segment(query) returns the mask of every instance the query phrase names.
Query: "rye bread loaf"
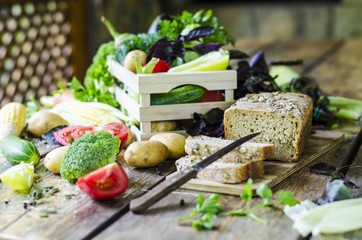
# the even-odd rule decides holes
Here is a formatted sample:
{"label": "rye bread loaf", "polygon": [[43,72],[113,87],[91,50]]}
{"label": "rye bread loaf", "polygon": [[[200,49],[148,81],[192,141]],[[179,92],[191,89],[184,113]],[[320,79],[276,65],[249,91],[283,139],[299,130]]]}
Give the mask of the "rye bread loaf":
{"label": "rye bread loaf", "polygon": [[[221,183],[239,183],[248,179],[251,178],[253,179],[262,177],[264,174],[264,165],[263,161],[250,161],[246,163],[234,163],[220,162],[216,161],[208,166],[197,174],[197,178]],[[197,163],[202,160],[201,156],[192,155],[183,157],[176,161],[176,166],[178,172]]]}
{"label": "rye bread loaf", "polygon": [[[233,163],[245,163],[251,161],[257,161],[269,159],[274,159],[274,144],[262,143],[253,143],[247,142],[233,150],[216,161],[220,162]],[[201,136],[190,137],[186,138],[185,145],[185,150],[188,155],[208,156],[214,153],[233,142],[235,140],[228,140],[200,135]]]}
{"label": "rye bread loaf", "polygon": [[310,133],[311,129],[313,105],[311,98],[307,95],[295,93],[272,92],[274,93],[269,93],[249,94],[239,100],[224,112],[225,138],[235,140],[246,135],[257,132],[263,133],[252,139],[251,142],[266,143],[273,143],[275,146],[275,159],[278,160],[292,162],[297,160],[301,155]]}

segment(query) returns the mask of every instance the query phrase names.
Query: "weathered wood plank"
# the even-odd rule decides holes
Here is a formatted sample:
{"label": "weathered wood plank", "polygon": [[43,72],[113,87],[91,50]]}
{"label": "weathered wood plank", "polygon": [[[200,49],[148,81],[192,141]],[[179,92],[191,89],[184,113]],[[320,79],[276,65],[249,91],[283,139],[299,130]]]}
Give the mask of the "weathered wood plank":
{"label": "weathered wood plank", "polygon": [[[129,188],[125,193],[120,196],[110,199],[101,201],[93,200],[80,191],[76,186],[69,183],[58,175],[50,173],[45,169],[42,159],[36,168],[36,173],[41,177],[34,185],[40,188],[52,186],[60,190],[53,195],[40,200],[38,205],[32,206],[28,205],[24,210],[24,202],[31,200],[29,195],[16,193],[0,182],[0,238],[7,236],[22,237],[38,239],[80,239],[92,236],[104,228],[122,215],[125,210],[127,210],[129,201],[141,194],[162,179],[166,175],[175,170],[174,161],[166,161],[156,168],[148,169],[133,169],[123,162],[120,157],[119,160],[128,175],[130,183]],[[0,161],[2,168],[1,172],[8,167],[5,159],[1,156]],[[56,214],[50,214],[46,217],[42,217],[43,212],[50,209],[55,210]]]}
{"label": "weathered wood plank", "polygon": [[319,84],[321,89],[328,95],[334,95],[354,98],[362,100],[362,83],[361,79],[362,73],[362,64],[361,60],[362,50],[362,38],[348,40],[336,53],[332,55],[312,72],[311,75],[316,79]]}
{"label": "weathered wood plank", "polygon": [[[258,185],[262,182],[266,183],[269,187],[273,187],[288,177],[306,166],[324,154],[329,151],[335,151],[343,140],[344,134],[339,132],[331,131],[317,131],[313,134],[312,134],[299,161],[292,163],[273,161],[265,161],[264,167],[265,171],[265,175],[261,178],[255,180],[251,188],[255,191]],[[239,195],[243,192],[246,182],[235,184],[225,184],[217,183],[201,179],[192,179],[184,184],[181,188],[201,191],[227,194],[234,195]]]}
{"label": "weathered wood plank", "polygon": [[265,56],[268,63],[272,61],[286,60],[303,59],[304,61],[303,65],[294,66],[293,69],[300,73],[307,68],[311,68],[314,64],[318,63],[326,57],[324,55],[329,53],[340,41],[336,39],[310,40],[295,39],[288,41],[282,41],[281,44],[274,48],[265,51]]}
{"label": "weathered wood plank", "polygon": [[[299,234],[292,227],[293,222],[279,209],[270,209],[266,208],[256,211],[257,215],[268,221],[268,225],[264,225],[254,220],[243,217],[222,217],[215,220],[215,229],[211,231],[204,231],[198,232],[189,226],[183,226],[177,221],[177,217],[187,216],[195,206],[195,201],[197,196],[200,192],[193,192],[181,190],[174,192],[151,208],[143,215],[136,215],[130,212],[126,214],[109,227],[99,234],[95,239],[117,239],[117,237],[126,237],[129,239],[136,239],[142,235],[142,238],[151,239],[169,238],[176,239],[299,239]],[[277,198],[276,192],[283,188],[294,192],[298,200],[313,199],[317,191],[319,197],[319,192],[323,192],[325,184],[324,180],[328,181],[329,177],[316,175],[311,177],[308,168],[304,168],[301,172],[297,172],[275,187],[275,193],[273,199]],[[219,204],[226,206],[226,210],[235,210],[244,206],[245,202],[240,199],[240,197],[223,195]],[[147,234],[130,234],[129,229],[133,225],[133,232],[139,232],[145,226]],[[329,159],[330,154],[325,154],[316,161],[323,161]],[[252,206],[259,204],[260,198],[253,198]],[[183,198],[186,203],[185,207],[178,205]],[[205,197],[211,195],[204,192]],[[282,188],[278,187],[283,184]]]}

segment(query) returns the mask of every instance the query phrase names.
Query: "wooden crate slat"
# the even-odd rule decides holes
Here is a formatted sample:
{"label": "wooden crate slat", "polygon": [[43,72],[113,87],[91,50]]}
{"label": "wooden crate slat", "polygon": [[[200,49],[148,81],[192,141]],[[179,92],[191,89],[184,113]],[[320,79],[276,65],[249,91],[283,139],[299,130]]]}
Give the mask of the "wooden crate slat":
{"label": "wooden crate slat", "polygon": [[196,72],[174,73],[169,73],[149,74],[139,75],[139,82],[140,80],[139,91],[141,93],[164,93],[169,91],[176,87],[186,84],[193,84],[198,85],[204,87],[209,90],[232,89],[237,88],[236,77],[236,71],[230,70],[220,71]]}
{"label": "wooden crate slat", "polygon": [[186,84],[193,84],[202,86],[209,90],[233,89],[237,88],[236,75],[236,71],[232,70],[218,71],[190,72],[180,73],[168,73],[146,74],[135,74],[125,68],[120,64],[110,58],[107,63],[109,67],[109,72],[119,80],[129,87],[140,94],[165,93],[178,86]]}
{"label": "wooden crate slat", "polygon": [[140,121],[145,121],[145,119],[152,121],[172,120],[183,119],[188,119],[193,118],[193,113],[196,112],[204,114],[213,108],[219,108],[223,110],[231,106],[235,102],[205,102],[203,103],[177,104],[173,105],[160,105],[156,106],[144,107],[140,106]]}
{"label": "wooden crate slat", "polygon": [[[159,132],[152,132],[151,126],[151,122],[156,121],[178,120],[185,119],[192,119],[195,112],[204,114],[214,108],[219,108],[224,110],[231,106],[234,102],[234,91],[237,87],[237,76],[235,70],[176,73],[139,74],[135,74],[125,68],[111,57],[109,57],[107,63],[111,74],[125,85],[139,94],[140,100],[139,104],[130,97],[119,86],[115,86],[109,90],[114,92],[117,100],[128,112],[132,116],[140,122],[140,129],[133,128],[133,132],[136,136],[137,140],[146,140]],[[209,90],[221,90],[225,91],[225,98],[223,101],[165,105],[151,106],[151,94],[162,93],[168,92],[172,89],[187,84],[192,84],[201,86]],[[186,135],[185,131],[176,131],[171,132],[179,132]]]}
{"label": "wooden crate slat", "polygon": [[126,85],[132,89],[137,92],[139,92],[138,77],[137,75],[125,68],[120,64],[112,59],[112,56],[109,56],[107,60],[107,64],[109,72],[116,78],[119,80],[120,80]]}
{"label": "wooden crate slat", "polygon": [[140,119],[139,106],[140,105],[131,98],[120,88],[116,86],[115,86],[111,88],[115,94],[115,97],[118,102],[127,110],[129,114],[136,118],[138,120]]}

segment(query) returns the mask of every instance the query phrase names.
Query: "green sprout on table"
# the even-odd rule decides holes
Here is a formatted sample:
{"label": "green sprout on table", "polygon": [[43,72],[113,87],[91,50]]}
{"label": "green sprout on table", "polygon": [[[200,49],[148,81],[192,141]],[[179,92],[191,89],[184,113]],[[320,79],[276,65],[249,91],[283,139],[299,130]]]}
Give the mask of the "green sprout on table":
{"label": "green sprout on table", "polygon": [[[256,194],[261,197],[263,201],[257,205],[251,207],[251,201],[253,196],[252,185],[253,181],[250,178],[247,182],[242,194],[240,196],[246,203],[245,208],[230,211],[221,213],[222,210],[224,210],[224,206],[219,205],[218,202],[220,199],[220,194],[212,194],[206,201],[201,193],[196,200],[196,208],[187,216],[181,218],[178,220],[189,223],[197,230],[208,229],[213,229],[213,220],[219,216],[242,216],[249,217],[263,224],[267,224],[268,222],[254,214],[255,210],[261,207],[268,207],[276,205],[288,205],[292,206],[299,203],[293,196],[293,192],[281,190],[278,194],[278,202],[269,202],[273,194],[270,188],[265,183],[261,183],[256,190]],[[201,216],[197,219],[196,216]]]}

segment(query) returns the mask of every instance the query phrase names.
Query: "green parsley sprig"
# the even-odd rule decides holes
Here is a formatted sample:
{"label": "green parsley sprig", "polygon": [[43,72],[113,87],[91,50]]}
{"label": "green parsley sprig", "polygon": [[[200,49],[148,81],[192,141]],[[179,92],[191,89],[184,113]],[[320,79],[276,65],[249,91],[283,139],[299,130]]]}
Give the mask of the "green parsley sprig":
{"label": "green parsley sprig", "polygon": [[[213,229],[213,219],[214,219],[220,216],[242,216],[249,217],[263,224],[267,224],[268,222],[254,214],[255,210],[261,207],[269,207],[277,205],[288,205],[292,206],[299,203],[293,196],[292,192],[283,190],[279,191],[278,196],[278,202],[269,202],[273,194],[270,188],[265,183],[261,183],[256,190],[256,194],[261,197],[263,201],[257,205],[250,207],[253,195],[252,186],[253,181],[250,178],[247,182],[242,194],[239,196],[246,202],[246,206],[243,210],[243,208],[227,212],[219,213],[225,208],[217,203],[220,199],[220,194],[212,194],[209,199],[205,200],[202,194],[199,195],[196,201],[196,208],[189,215],[179,219],[181,221],[187,222],[191,224],[196,230],[209,229]],[[194,218],[198,215],[202,215],[198,218]]]}

